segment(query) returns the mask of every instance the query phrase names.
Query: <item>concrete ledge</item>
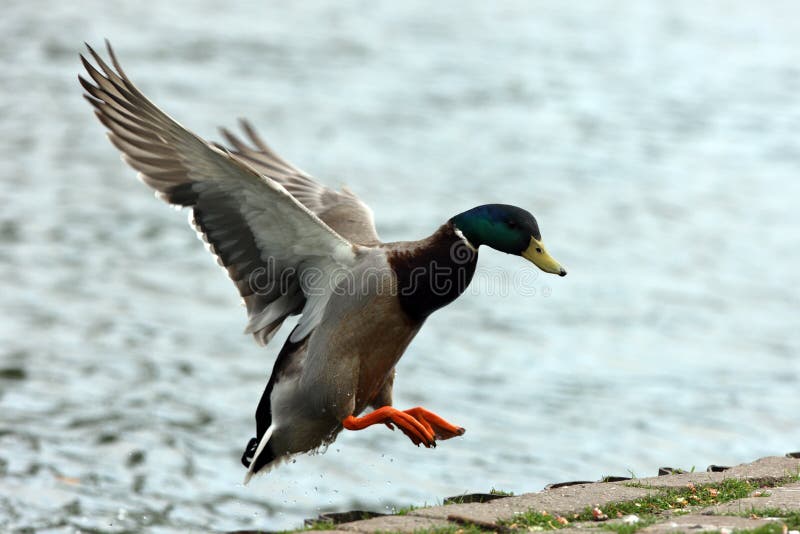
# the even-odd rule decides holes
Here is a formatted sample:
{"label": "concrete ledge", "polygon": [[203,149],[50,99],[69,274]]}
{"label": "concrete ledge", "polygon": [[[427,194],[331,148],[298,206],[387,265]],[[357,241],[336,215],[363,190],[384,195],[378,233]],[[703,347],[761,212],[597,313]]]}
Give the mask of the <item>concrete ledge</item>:
{"label": "concrete ledge", "polygon": [[789,511],[794,510],[800,511],[800,483],[795,483],[782,487],[770,488],[764,492],[764,496],[751,497],[733,501],[701,510],[701,513],[713,514],[717,515],[724,514],[738,514],[750,512],[751,510],[776,509]]}
{"label": "concrete ledge", "polygon": [[695,532],[712,531],[716,532],[725,529],[729,531],[758,528],[771,522],[770,520],[760,519],[753,519],[735,516],[722,516],[700,515],[691,514],[671,518],[663,522],[657,523],[639,531],[644,534],[670,532],[670,533],[683,532]]}
{"label": "concrete ledge", "polygon": [[589,506],[602,505],[612,501],[631,500],[648,495],[654,490],[627,487],[618,483],[596,483],[572,486],[500,499],[481,504],[458,504],[413,510],[410,515],[442,519],[446,519],[451,516],[456,516],[463,521],[470,521],[478,523],[496,523],[500,521],[512,520],[516,515],[531,510],[546,511],[563,515],[580,511]]}
{"label": "concrete ledge", "polygon": [[773,481],[792,475],[797,475],[800,470],[800,459],[785,457],[766,457],[753,462],[732,467],[722,472],[698,472],[636,479],[628,482],[634,482],[639,484],[656,488],[673,487],[685,487],[688,483],[701,484],[716,483],[726,479],[734,478]]}
{"label": "concrete ledge", "polygon": [[[340,524],[332,532],[421,532],[444,528],[458,529],[470,523],[488,531],[505,532],[510,530],[499,523],[512,520],[518,515],[529,511],[546,512],[567,517],[593,506],[602,507],[612,502],[632,501],[667,488],[675,488],[721,482],[727,479],[746,479],[761,484],[777,484],[800,474],[800,457],[767,457],[748,464],[732,467],[720,472],[695,472],[614,482],[602,482],[560,486],[540,492],[502,498],[482,503],[444,505],[413,510],[408,515],[386,516]],[[740,515],[754,509],[770,508],[789,511],[800,511],[800,482],[788,482],[786,486],[768,488],[762,498],[752,496],[711,507],[692,509],[686,516],[664,512],[658,522],[641,530],[642,533],[667,532],[728,531],[757,528],[770,522],[768,518],[751,518]],[[588,529],[597,533],[601,522],[576,523],[558,531],[563,534],[585,533]],[[645,487],[630,487],[635,484]]]}
{"label": "concrete ledge", "polygon": [[385,516],[338,525],[336,528],[341,531],[354,532],[403,532],[401,533],[433,529],[450,526],[452,526],[448,521],[433,518],[421,517],[415,517],[410,515],[400,516]]}

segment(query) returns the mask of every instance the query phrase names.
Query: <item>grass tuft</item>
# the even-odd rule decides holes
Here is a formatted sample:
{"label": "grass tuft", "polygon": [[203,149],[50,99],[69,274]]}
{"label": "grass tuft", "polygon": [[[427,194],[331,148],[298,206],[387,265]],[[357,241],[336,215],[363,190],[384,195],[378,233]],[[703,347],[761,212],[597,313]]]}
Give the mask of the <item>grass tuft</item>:
{"label": "grass tuft", "polygon": [[315,521],[305,526],[302,530],[305,531],[312,531],[331,530],[335,530],[335,523],[332,521]]}
{"label": "grass tuft", "polygon": [[501,524],[511,529],[517,529],[525,527],[530,530],[557,530],[565,527],[569,525],[570,521],[566,518],[543,511],[538,512],[531,511],[519,515],[512,520],[507,522],[502,522]]}
{"label": "grass tuft", "polygon": [[414,531],[413,534],[487,534],[487,531],[475,525],[469,524],[465,524],[463,525],[448,525],[448,526],[430,529],[419,529]]}
{"label": "grass tuft", "polygon": [[[677,514],[689,512],[693,509],[715,505],[750,496],[754,492],[760,487],[759,482],[740,479],[727,479],[717,483],[695,485],[691,483],[684,487],[674,488],[654,488],[652,494],[633,500],[607,503],[601,507],[588,507],[581,512],[572,515],[567,522],[557,520],[558,516],[539,511],[529,511],[503,523],[510,528],[532,527],[538,530],[556,530],[564,527],[573,522],[599,522],[635,514],[640,519],[637,523],[629,524],[617,522],[602,523],[602,528],[622,534],[631,534],[655,522],[659,516],[669,513]],[[788,482],[782,479],[768,484],[773,486]],[[644,487],[636,484],[629,484],[635,487]]]}
{"label": "grass tuft", "polygon": [[618,522],[613,522],[602,524],[600,528],[620,534],[632,534],[656,522],[655,516],[644,519],[640,518],[638,522],[633,524]]}
{"label": "grass tuft", "polygon": [[393,510],[393,514],[395,515],[404,516],[413,511],[419,508],[419,507],[412,505],[408,505],[410,506],[402,507],[403,508]]}
{"label": "grass tuft", "polygon": [[[781,527],[777,532],[784,532],[783,525],[785,525],[787,530],[800,530],[800,511],[796,510],[789,510],[777,508],[753,508],[753,509],[735,515],[756,519],[763,518],[778,519],[774,524]],[[758,528],[772,527],[774,525],[766,525]],[[758,529],[754,529],[753,532],[757,531],[761,534],[763,533]],[[764,533],[772,531],[765,530]]]}

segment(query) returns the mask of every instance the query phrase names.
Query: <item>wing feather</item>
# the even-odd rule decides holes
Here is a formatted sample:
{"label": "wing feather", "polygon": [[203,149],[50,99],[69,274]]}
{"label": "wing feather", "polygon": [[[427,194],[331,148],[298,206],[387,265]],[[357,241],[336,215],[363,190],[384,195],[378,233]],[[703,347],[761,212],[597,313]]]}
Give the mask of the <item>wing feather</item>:
{"label": "wing feather", "polygon": [[[293,336],[297,341],[310,333],[318,322],[332,289],[319,283],[317,288],[302,282],[308,272],[329,273],[338,268],[353,266],[357,257],[357,248],[292,195],[281,182],[226,149],[210,144],[183,127],[153,104],[128,78],[107,41],[112,68],[87,44],[87,49],[98,68],[81,55],[82,62],[90,79],[79,77],[98,118],[107,129],[109,138],[127,163],[139,172],[139,178],[156,192],[157,196],[174,205],[192,207],[191,222],[234,282],[247,307],[249,321],[246,332],[253,334],[258,342],[265,344],[288,315],[303,314]],[[298,172],[291,166],[272,153],[271,171],[275,174]]]}
{"label": "wing feather", "polygon": [[319,184],[309,175],[282,158],[263,141],[249,122],[241,119],[240,126],[247,138],[249,144],[226,128],[220,128],[221,134],[230,147],[230,152],[262,174],[271,178],[282,185],[295,198],[341,235],[355,244],[370,246],[380,243],[374,222],[372,210],[352,192],[346,189],[336,191]]}

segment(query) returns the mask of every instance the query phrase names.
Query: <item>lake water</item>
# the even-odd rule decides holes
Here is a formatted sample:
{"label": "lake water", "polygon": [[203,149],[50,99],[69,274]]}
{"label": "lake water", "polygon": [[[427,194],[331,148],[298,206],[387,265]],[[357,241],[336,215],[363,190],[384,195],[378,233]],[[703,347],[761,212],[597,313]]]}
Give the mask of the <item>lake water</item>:
{"label": "lake water", "polygon": [[[175,532],[294,527],[322,511],[433,504],[448,495],[493,489],[534,492],[549,482],[625,474],[651,475],[662,465],[686,468],[739,463],[800,448],[800,235],[797,205],[800,194],[800,10],[794,2],[639,2],[545,3],[319,2],[225,5],[212,1],[155,3],[126,0],[71,3],[8,2],[0,22],[0,318],[0,531]],[[128,73],[155,102],[202,136],[218,139],[215,128],[246,115],[281,153],[329,185],[347,184],[373,207],[384,240],[423,238],[451,215],[480,203],[505,202],[527,207],[538,217],[548,249],[570,270],[567,278],[539,275],[521,259],[486,250],[472,291],[430,319],[399,365],[394,402],[402,408],[421,404],[468,429],[466,434],[428,451],[381,427],[343,434],[323,455],[305,456],[244,487],[239,456],[254,430],[253,415],[280,342],[262,350],[242,333],[246,318],[233,287],[178,214],[157,201],[122,163],[80,93],[78,53],[84,40],[101,47],[103,37],[110,37]]]}

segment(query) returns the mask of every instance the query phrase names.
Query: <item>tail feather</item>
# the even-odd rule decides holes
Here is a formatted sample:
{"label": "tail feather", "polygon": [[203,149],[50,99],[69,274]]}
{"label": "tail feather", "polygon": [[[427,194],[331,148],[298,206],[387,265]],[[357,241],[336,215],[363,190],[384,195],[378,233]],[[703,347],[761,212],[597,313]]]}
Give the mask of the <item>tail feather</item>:
{"label": "tail feather", "polygon": [[274,459],[274,454],[268,454],[272,457],[261,459],[260,457],[264,450],[275,429],[275,425],[272,423],[262,436],[245,476],[243,483],[247,485],[253,475],[261,469],[261,468]]}
{"label": "tail feather", "polygon": [[[285,372],[288,365],[295,361],[301,367],[307,345],[307,338],[297,343],[287,339],[276,360],[271,374],[256,411],[256,437],[249,442],[241,461],[249,469],[243,481],[246,485],[255,473],[265,473],[288,460],[292,455],[282,448],[276,453],[273,446],[269,443],[276,430],[275,418],[272,412],[272,397],[276,384],[285,380],[291,389],[296,386],[297,376],[293,374],[288,376]],[[296,325],[292,332],[294,334],[298,327]],[[266,328],[270,328],[273,323],[269,323]],[[289,421],[289,417],[283,419]],[[261,327],[259,323],[255,326]]]}

